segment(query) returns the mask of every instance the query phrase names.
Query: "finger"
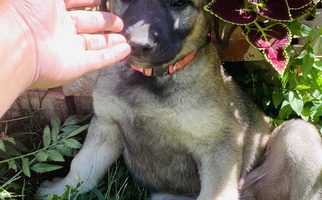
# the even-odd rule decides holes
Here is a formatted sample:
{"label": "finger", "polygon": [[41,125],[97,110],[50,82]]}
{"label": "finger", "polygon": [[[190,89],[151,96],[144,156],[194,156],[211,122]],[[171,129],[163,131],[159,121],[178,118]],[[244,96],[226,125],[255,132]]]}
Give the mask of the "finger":
{"label": "finger", "polygon": [[78,35],[79,39],[83,45],[86,50],[94,50],[98,50],[111,47],[117,45],[117,44],[126,43],[126,41],[125,37],[119,34],[97,34],[93,35],[89,34],[81,34],[83,35]]}
{"label": "finger", "polygon": [[126,57],[130,52],[130,47],[127,43],[122,43],[109,48],[104,49],[96,51],[87,51],[88,64],[83,67],[87,67],[86,72],[94,71],[99,69],[110,65],[120,61]]}
{"label": "finger", "polygon": [[111,31],[118,32],[122,30],[123,28],[123,23],[121,19],[115,15],[107,12],[93,11],[70,11],[69,13],[73,21],[77,32],[80,33],[91,33],[99,31]]}
{"label": "finger", "polygon": [[95,6],[99,6],[101,2],[101,0],[64,0],[65,4],[67,9],[75,7],[87,6],[90,7]]}

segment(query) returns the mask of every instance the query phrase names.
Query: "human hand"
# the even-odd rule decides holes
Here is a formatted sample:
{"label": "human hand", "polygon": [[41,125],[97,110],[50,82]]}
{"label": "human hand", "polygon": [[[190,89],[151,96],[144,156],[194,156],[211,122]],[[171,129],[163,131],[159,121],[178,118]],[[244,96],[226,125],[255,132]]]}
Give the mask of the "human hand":
{"label": "human hand", "polygon": [[[9,0],[24,20],[31,31],[31,38],[29,38],[31,49],[31,56],[35,56],[35,63],[30,70],[33,70],[33,77],[30,88],[54,87],[60,85],[77,78],[88,72],[104,67],[119,61],[129,54],[130,48],[124,37],[118,34],[94,34],[94,32],[105,31],[117,32],[122,30],[123,26],[121,19],[110,13],[95,11],[67,11],[68,8],[83,6],[96,6],[100,4],[100,0],[13,0]],[[88,42],[86,45],[85,37]],[[85,33],[84,37],[80,35]]]}

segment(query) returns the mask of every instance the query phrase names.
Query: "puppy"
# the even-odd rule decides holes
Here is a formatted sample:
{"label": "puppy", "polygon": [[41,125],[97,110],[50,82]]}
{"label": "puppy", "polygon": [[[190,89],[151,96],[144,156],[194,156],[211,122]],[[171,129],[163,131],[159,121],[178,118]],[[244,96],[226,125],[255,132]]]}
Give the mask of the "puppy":
{"label": "puppy", "polygon": [[314,126],[299,120],[293,120],[282,125],[273,132],[268,118],[244,95],[231,78],[225,74],[214,46],[209,40],[208,35],[214,27],[214,20],[212,15],[203,10],[209,0],[110,0],[109,4],[112,11],[123,19],[125,27],[123,33],[132,48],[132,53],[126,60],[101,70],[93,93],[95,114],[90,126],[84,145],[72,162],[69,174],[64,178],[55,182],[48,182],[40,188],[40,194],[63,194],[66,184],[74,187],[81,183],[80,190],[86,192],[95,186],[114,162],[122,155],[135,180],[150,192],[152,200],[235,200],[239,199],[276,200],[300,200],[321,199],[322,144],[318,131]]}

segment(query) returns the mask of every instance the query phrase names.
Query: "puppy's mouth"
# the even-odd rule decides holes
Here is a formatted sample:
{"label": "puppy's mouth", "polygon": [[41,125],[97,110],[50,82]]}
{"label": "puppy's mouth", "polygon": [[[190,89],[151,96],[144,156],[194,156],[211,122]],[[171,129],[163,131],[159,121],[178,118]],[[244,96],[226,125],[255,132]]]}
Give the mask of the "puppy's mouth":
{"label": "puppy's mouth", "polygon": [[[170,50],[164,51],[161,49],[155,48],[152,50],[148,50],[144,51],[144,50],[137,51],[136,49],[132,49],[132,51],[130,55],[126,58],[127,62],[136,66],[143,68],[154,67],[152,68],[159,67],[160,67],[172,64],[176,62],[176,56],[179,50],[179,48],[173,48]],[[170,48],[172,47],[167,47]]]}
{"label": "puppy's mouth", "polygon": [[155,67],[151,67],[147,65],[146,66],[144,62],[142,65],[136,65],[141,63],[137,62],[139,63],[131,62],[129,63],[132,69],[133,69],[142,73],[146,76],[163,76],[169,74],[171,74],[179,70],[185,66],[194,59],[194,58],[196,51],[192,51],[192,52],[175,62],[169,65],[170,64],[166,64],[161,66]]}
{"label": "puppy's mouth", "polygon": [[131,64],[132,65],[137,66],[141,68],[143,68],[156,67],[161,66],[165,64],[165,62],[154,62],[150,60],[152,59],[146,58],[148,57],[137,55],[139,56],[130,55],[130,56],[126,58],[127,63]]}

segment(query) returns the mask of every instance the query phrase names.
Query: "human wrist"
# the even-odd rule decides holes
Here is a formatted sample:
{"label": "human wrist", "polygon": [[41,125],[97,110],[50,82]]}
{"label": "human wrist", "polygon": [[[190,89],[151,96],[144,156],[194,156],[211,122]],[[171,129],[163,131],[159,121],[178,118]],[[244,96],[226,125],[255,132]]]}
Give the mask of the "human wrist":
{"label": "human wrist", "polygon": [[1,29],[0,38],[0,42],[1,46],[0,51],[1,58],[0,65],[0,88],[2,94],[0,100],[0,117],[17,97],[31,85],[33,81],[36,67],[36,59],[34,39],[33,38],[32,33],[28,26],[25,22],[21,14],[13,1],[4,1],[0,3],[0,25]]}

